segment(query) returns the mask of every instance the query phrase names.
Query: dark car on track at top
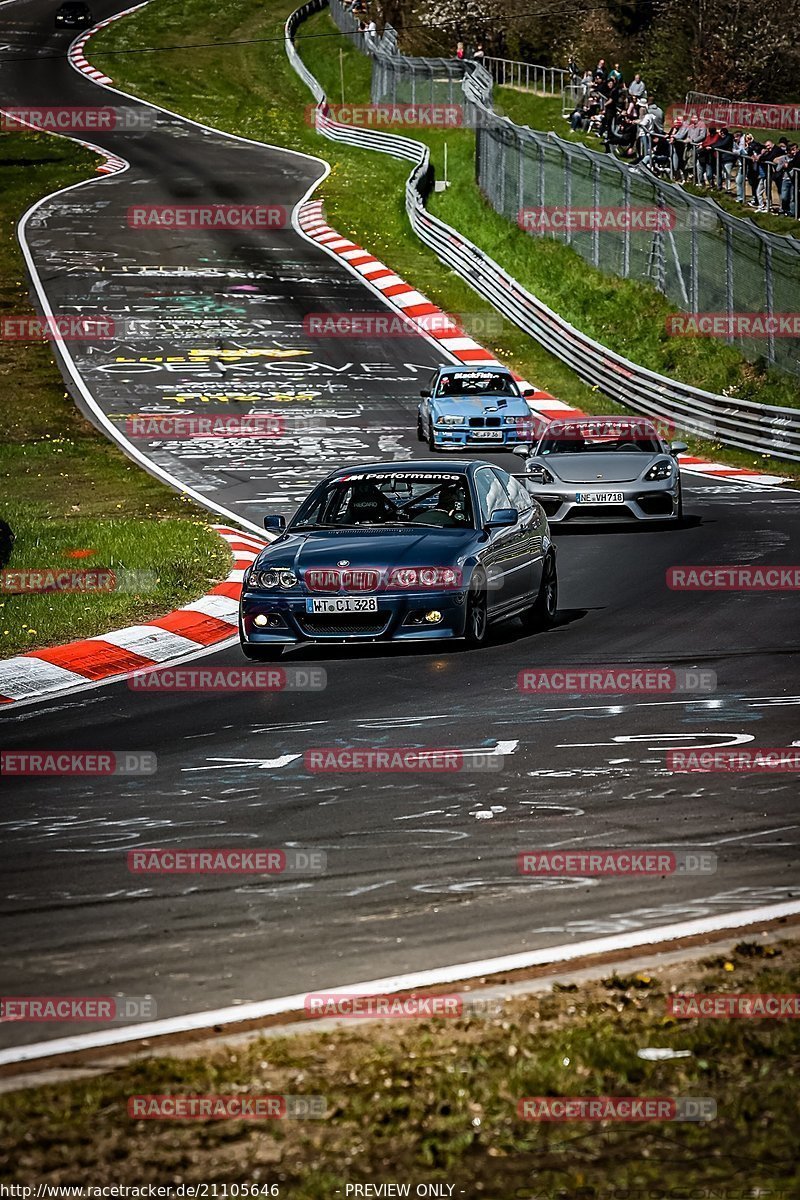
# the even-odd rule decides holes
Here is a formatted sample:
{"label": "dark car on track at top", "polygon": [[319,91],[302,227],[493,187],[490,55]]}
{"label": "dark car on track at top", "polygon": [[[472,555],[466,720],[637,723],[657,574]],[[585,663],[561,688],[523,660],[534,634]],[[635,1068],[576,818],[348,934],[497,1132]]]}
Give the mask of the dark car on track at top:
{"label": "dark car on track at top", "polygon": [[488,364],[484,366],[443,366],[437,369],[429,386],[420,392],[422,400],[418,407],[417,424],[418,440],[426,441],[431,451],[479,447],[483,450],[513,446],[533,440],[543,419],[532,412],[511,371],[499,364]]}
{"label": "dark car on track at top", "polygon": [[247,658],[269,659],[287,645],[333,642],[356,643],[463,639],[470,646],[482,645],[491,622],[518,616],[529,631],[552,624],[557,606],[556,553],[543,509],[512,475],[484,461],[455,461],[440,465],[425,460],[399,463],[369,463],[336,471],[316,486],[287,525],[282,516],[265,517],[265,528],[280,535],[260,553],[243,577],[239,625],[242,648]]}
{"label": "dark car on track at top", "polygon": [[80,0],[69,0],[59,6],[55,14],[55,28],[73,29],[88,28],[93,25],[94,19],[88,5]]}

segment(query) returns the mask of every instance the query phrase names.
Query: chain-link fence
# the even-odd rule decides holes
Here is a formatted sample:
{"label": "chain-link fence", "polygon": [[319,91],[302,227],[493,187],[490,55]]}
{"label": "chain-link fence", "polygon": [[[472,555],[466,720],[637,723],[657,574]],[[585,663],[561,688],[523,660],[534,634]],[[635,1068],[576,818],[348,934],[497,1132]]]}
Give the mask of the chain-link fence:
{"label": "chain-link fence", "polygon": [[[773,235],[723,211],[713,200],[695,197],[641,165],[632,168],[612,156],[516,124],[492,111],[492,78],[486,67],[471,61],[409,57],[398,53],[395,31],[388,27],[382,38],[363,48],[373,55],[372,98],[374,103],[464,105],[464,123],[476,128],[476,181],[492,207],[533,236],[552,236],[565,243],[595,267],[620,276],[651,283],[685,314],[704,314],[702,323],[671,324],[671,333],[694,336],[699,326],[733,345],[750,361],[762,360],[792,374],[800,375],[800,242],[790,237]],[[351,33],[358,23],[334,0],[330,9],[340,28]]]}

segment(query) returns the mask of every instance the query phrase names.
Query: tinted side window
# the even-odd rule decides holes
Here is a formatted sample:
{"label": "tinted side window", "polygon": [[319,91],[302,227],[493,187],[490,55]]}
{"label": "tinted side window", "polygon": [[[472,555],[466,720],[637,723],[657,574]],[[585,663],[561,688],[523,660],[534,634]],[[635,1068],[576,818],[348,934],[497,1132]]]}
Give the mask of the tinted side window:
{"label": "tinted side window", "polygon": [[479,498],[481,523],[485,525],[494,509],[512,506],[510,499],[499,477],[492,468],[487,467],[481,469],[476,473],[475,480]]}
{"label": "tinted side window", "polygon": [[507,491],[512,505],[521,513],[529,512],[533,507],[533,503],[530,495],[525,487],[514,477],[509,475],[504,480]]}

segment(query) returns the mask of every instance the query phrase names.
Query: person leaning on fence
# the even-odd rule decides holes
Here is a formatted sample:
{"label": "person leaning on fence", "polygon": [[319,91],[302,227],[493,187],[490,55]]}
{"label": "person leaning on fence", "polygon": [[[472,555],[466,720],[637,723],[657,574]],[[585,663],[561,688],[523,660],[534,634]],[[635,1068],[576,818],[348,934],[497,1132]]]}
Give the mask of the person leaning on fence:
{"label": "person leaning on fence", "polygon": [[763,148],[754,158],[757,175],[757,181],[755,197],[755,205],[758,212],[767,213],[770,209],[771,171],[767,168],[782,154],[783,148],[775,145],[769,138],[765,143]]}
{"label": "person leaning on fence", "polygon": [[719,132],[715,126],[709,126],[705,138],[698,148],[697,159],[696,181],[699,186],[707,187],[713,183],[715,162],[714,150],[720,138]]}
{"label": "person leaning on fence", "polygon": [[730,187],[730,179],[736,160],[733,154],[734,136],[727,126],[721,126],[719,132],[719,137],[714,149],[712,166],[713,172],[711,184],[727,192]]}
{"label": "person leaning on fence", "polygon": [[757,182],[753,163],[754,156],[761,148],[751,133],[742,133],[740,137],[734,139],[734,146],[733,153],[739,164],[739,169],[736,179],[736,198],[738,203],[745,203],[745,186],[748,182],[753,193]]}
{"label": "person leaning on fence", "polygon": [[652,97],[645,113],[638,122],[642,155],[642,165],[649,167],[653,165],[654,151],[654,138],[660,140],[665,138],[663,127],[663,112]]}
{"label": "person leaning on fence", "polygon": [[696,173],[698,151],[707,135],[706,125],[694,114],[689,120],[689,126],[686,138],[686,152],[684,172],[688,174],[691,170],[693,182],[697,182]]}
{"label": "person leaning on fence", "polygon": [[463,60],[465,56],[464,45],[462,41],[457,42],[456,55],[456,59]]}
{"label": "person leaning on fence", "polygon": [[797,143],[792,143],[789,148],[787,159],[781,173],[780,193],[781,211],[784,216],[798,218],[798,192],[800,192],[800,148]]}
{"label": "person leaning on fence", "polygon": [[473,60],[483,64],[485,57],[485,51],[482,43],[478,43],[472,55]]}
{"label": "person leaning on fence", "polygon": [[684,164],[686,145],[689,129],[688,123],[682,117],[676,117],[668,133],[671,155],[671,164],[673,177],[679,182],[683,182],[684,176]]}
{"label": "person leaning on fence", "polygon": [[591,69],[586,69],[580,81],[580,86],[582,94],[582,100],[586,101],[593,87],[594,77]]}

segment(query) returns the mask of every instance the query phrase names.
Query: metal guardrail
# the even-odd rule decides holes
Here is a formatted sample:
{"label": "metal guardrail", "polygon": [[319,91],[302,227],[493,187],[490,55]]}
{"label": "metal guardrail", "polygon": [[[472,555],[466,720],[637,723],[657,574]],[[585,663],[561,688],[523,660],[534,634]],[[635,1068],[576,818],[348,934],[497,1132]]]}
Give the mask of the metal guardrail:
{"label": "metal guardrail", "polygon": [[495,82],[500,86],[508,86],[530,90],[543,95],[558,95],[567,84],[571,73],[564,69],[535,64],[491,56],[485,56],[483,62]]}
{"label": "metal guardrail", "polygon": [[[323,89],[302,62],[293,44],[294,33],[304,19],[327,6],[329,0],[311,0],[289,16],[285,26],[285,44],[290,63],[317,99],[316,128],[320,134],[334,141],[370,149],[410,161],[415,165],[406,183],[406,209],[413,231],[447,265],[510,320],[574,370],[577,375],[624,406],[650,417],[672,422],[686,432],[731,446],[800,462],[800,410],[730,398],[698,389],[646,369],[616,354],[575,328],[535,297],[461,233],[427,211],[423,202],[430,188],[432,173],[427,145],[412,138],[342,125],[327,116],[327,104]],[[492,77],[479,65],[464,76],[464,95],[469,105],[475,103]],[[337,0],[330,1],[337,24],[346,17]],[[385,36],[379,43],[378,53],[388,53]]]}

